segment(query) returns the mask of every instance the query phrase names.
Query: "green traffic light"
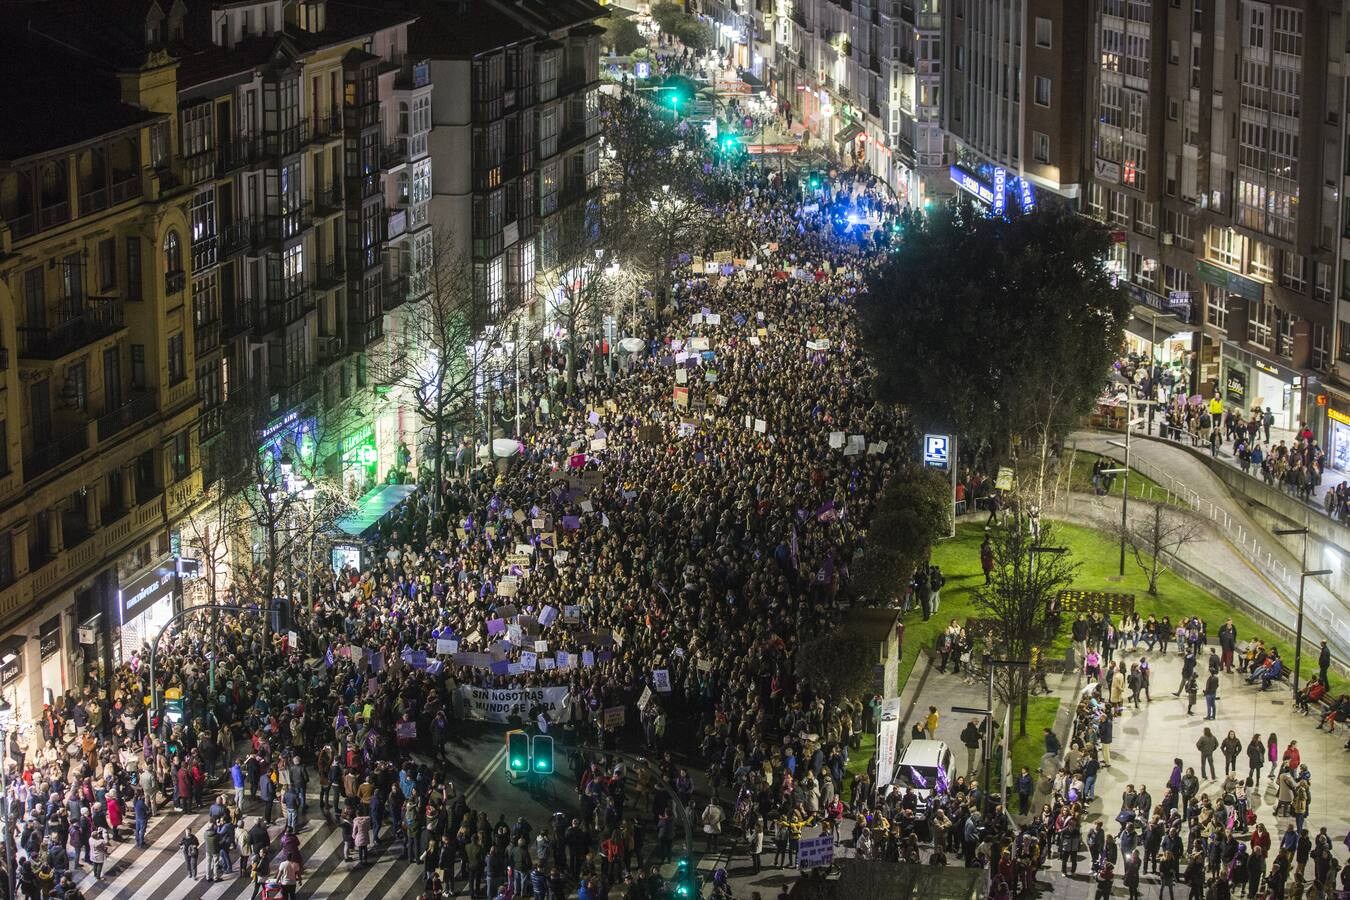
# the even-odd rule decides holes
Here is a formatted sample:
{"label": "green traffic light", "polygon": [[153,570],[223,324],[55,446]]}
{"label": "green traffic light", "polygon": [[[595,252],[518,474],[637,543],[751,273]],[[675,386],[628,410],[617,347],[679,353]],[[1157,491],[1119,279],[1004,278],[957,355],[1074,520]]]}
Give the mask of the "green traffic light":
{"label": "green traffic light", "polygon": [[532,755],[534,763],[533,767],[536,774],[551,775],[554,771],[554,746],[552,737],[545,735],[537,735],[532,738]]}
{"label": "green traffic light", "polygon": [[529,737],[524,731],[514,730],[507,733],[507,747],[508,767],[511,772],[523,773],[529,771]]}

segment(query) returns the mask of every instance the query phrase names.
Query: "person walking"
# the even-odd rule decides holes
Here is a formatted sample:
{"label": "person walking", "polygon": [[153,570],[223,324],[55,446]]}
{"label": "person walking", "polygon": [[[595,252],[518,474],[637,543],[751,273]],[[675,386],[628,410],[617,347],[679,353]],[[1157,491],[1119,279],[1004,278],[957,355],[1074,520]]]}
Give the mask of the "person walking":
{"label": "person walking", "polygon": [[107,830],[101,826],[95,828],[90,838],[89,846],[90,860],[93,870],[93,874],[96,881],[101,880],[104,866],[106,862],[110,844]]}
{"label": "person walking", "polygon": [[190,827],[185,829],[179,842],[179,846],[184,858],[185,866],[189,878],[196,881],[199,877],[198,873],[200,841]]}
{"label": "person walking", "polygon": [[709,853],[715,852],[719,844],[722,831],[722,825],[724,818],[724,814],[715,796],[709,802],[703,811],[701,819]]}

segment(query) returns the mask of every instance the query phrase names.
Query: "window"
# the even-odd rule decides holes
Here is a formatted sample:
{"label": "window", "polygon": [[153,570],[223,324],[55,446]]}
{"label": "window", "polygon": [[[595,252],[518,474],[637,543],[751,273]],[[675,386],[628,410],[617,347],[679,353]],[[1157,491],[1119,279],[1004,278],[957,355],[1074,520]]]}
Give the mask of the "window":
{"label": "window", "polygon": [[116,290],[117,272],[117,251],[115,238],[107,238],[100,241],[98,254],[99,272],[99,290],[105,292],[110,292]]}
{"label": "window", "polygon": [[1248,268],[1249,274],[1266,281],[1272,281],[1273,277],[1275,250],[1271,246],[1258,241],[1249,241],[1250,256]]}
{"label": "window", "polygon": [[13,534],[9,530],[0,535],[0,585],[8,585],[13,583],[15,579],[15,568],[13,550]]}
{"label": "window", "polygon": [[63,405],[69,405],[77,409],[84,410],[88,409],[88,378],[86,364],[82,361],[67,366],[65,372],[65,384],[63,388],[61,401]]}
{"label": "window", "polygon": [[1111,200],[1111,222],[1115,224],[1126,226],[1130,225],[1129,196],[1122,192],[1114,191],[1110,192]]}
{"label": "window", "polygon": [[1171,121],[1179,121],[1180,107],[1179,101],[1174,98],[1169,98],[1167,108],[1167,118]]}
{"label": "window", "polygon": [[140,239],[136,237],[127,237],[125,246],[127,281],[126,297],[130,300],[142,300],[141,269],[141,252]]}
{"label": "window", "polygon": [[1050,18],[1036,17],[1034,25],[1034,35],[1035,45],[1039,48],[1051,48],[1052,44],[1053,24]]}
{"label": "window", "polygon": [[1228,310],[1227,295],[1225,291],[1210,285],[1205,285],[1206,305],[1206,322],[1220,330],[1226,331]]}
{"label": "window", "polygon": [[185,108],[180,112],[181,132],[181,154],[186,158],[209,152],[212,148],[212,113],[213,105],[208,101]]}
{"label": "window", "polygon": [[170,152],[169,125],[167,121],[160,121],[152,124],[149,129],[150,143],[150,164],[152,168],[161,169],[168,163]]}
{"label": "window", "polygon": [[1241,264],[1243,239],[1234,229],[1211,226],[1207,236],[1207,253],[1210,258],[1218,261],[1230,267],[1236,268]]}
{"label": "window", "polygon": [[1281,251],[1280,256],[1281,264],[1279,281],[1282,286],[1301,293],[1306,292],[1307,264],[1306,256],[1290,251]]}
{"label": "window", "polygon": [[1171,66],[1179,64],[1180,56],[1180,47],[1179,42],[1175,40],[1170,40],[1168,47],[1168,62]]}
{"label": "window", "polygon": [[0,473],[8,474],[10,470],[7,428],[7,420],[0,420]]}
{"label": "window", "polygon": [[1051,82],[1049,78],[1042,76],[1035,76],[1035,104],[1045,107],[1050,106],[1051,100]]}
{"label": "window", "polygon": [[1330,342],[1330,329],[1321,324],[1313,323],[1311,327],[1312,350],[1311,355],[1311,365],[1313,369],[1324,370],[1329,369],[1331,361]]}
{"label": "window", "polygon": [[172,452],[171,465],[174,482],[180,481],[188,477],[191,471],[190,458],[190,440],[188,431],[184,431],[175,435],[172,440]]}
{"label": "window", "polygon": [[1151,237],[1156,236],[1156,204],[1139,199],[1136,203],[1136,213],[1135,230],[1139,233]]}
{"label": "window", "polygon": [[166,233],[163,244],[163,255],[166,275],[183,272],[183,260],[180,239],[176,231],[171,229]]}
{"label": "window", "polygon": [[1272,348],[1272,327],[1275,316],[1275,308],[1273,303],[1267,300],[1250,304],[1250,316],[1248,320],[1247,338],[1249,342],[1268,350]]}
{"label": "window", "polygon": [[[168,365],[169,385],[175,385],[182,382],[186,377],[183,334],[180,332],[168,337],[168,352],[167,359]],[[134,368],[134,346],[133,348],[133,370]]]}
{"label": "window", "polygon": [[1331,299],[1332,283],[1331,268],[1329,264],[1318,262],[1315,266],[1315,275],[1314,298],[1320,302],[1329,303]]}
{"label": "window", "polygon": [[1088,187],[1088,210],[1091,217],[1099,221],[1105,221],[1105,208],[1104,201],[1105,189],[1099,182],[1091,181]]}
{"label": "window", "polygon": [[1049,163],[1050,159],[1050,141],[1048,135],[1038,132],[1033,132],[1033,159],[1038,162],[1045,163]]}

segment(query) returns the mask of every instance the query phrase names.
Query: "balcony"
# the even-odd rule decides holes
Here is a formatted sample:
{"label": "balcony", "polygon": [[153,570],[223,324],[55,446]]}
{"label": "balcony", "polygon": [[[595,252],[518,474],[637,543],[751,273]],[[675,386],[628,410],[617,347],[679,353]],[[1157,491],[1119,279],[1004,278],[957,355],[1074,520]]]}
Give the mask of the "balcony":
{"label": "balcony", "polygon": [[33,448],[33,452],[23,461],[25,481],[30,481],[66,462],[88,449],[89,433],[87,427],[82,427]]}
{"label": "balcony", "polygon": [[213,178],[216,174],[217,156],[213,150],[208,149],[186,157],[182,161],[182,172],[185,183],[195,185]]}
{"label": "balcony", "polygon": [[302,282],[292,285],[283,282],[269,281],[268,302],[260,309],[261,317],[257,323],[259,332],[266,334],[283,330],[288,326],[300,320],[316,307],[315,299],[307,284]]}
{"label": "balcony", "polygon": [[119,180],[114,180],[109,189],[110,205],[115,206],[119,204],[138,197],[142,196],[142,183],[138,173],[133,173]]}
{"label": "balcony", "polygon": [[168,297],[183,291],[186,283],[186,276],[185,272],[179,271],[165,273],[165,292]]}
{"label": "balcony", "polygon": [[235,138],[216,147],[217,171],[222,175],[245,168],[256,161],[260,147],[259,143],[255,137]]}
{"label": "balcony", "polygon": [[341,111],[335,111],[316,118],[314,124],[313,139],[317,144],[341,138],[343,127],[343,117]]}
{"label": "balcony", "polygon": [[64,224],[70,220],[70,205],[68,201],[61,201],[39,209],[38,222],[39,229],[44,230]]}
{"label": "balcony", "polygon": [[321,380],[318,370],[311,369],[276,392],[282,397],[280,408],[288,409],[302,404],[319,393],[321,385]]}
{"label": "balcony", "polygon": [[367,199],[380,191],[380,176],[378,172],[372,172],[363,175],[355,176],[347,176],[346,181],[346,192],[348,200]]}
{"label": "balcony", "polygon": [[382,297],[383,311],[391,312],[406,302],[408,296],[409,280],[407,275],[400,275],[385,279],[383,284]]}
{"label": "balcony", "polygon": [[312,222],[312,209],[310,205],[304,204],[297,208],[283,213],[266,215],[264,222],[264,239],[268,242],[277,242],[297,235],[309,228]]}
{"label": "balcony", "polygon": [[346,106],[343,111],[344,123],[346,130],[355,131],[376,125],[379,120],[379,104],[377,99],[372,99],[365,102]]}
{"label": "balcony", "polygon": [[248,251],[256,242],[258,230],[256,221],[249,219],[241,219],[224,226],[218,237],[219,257],[224,260]]}
{"label": "balcony", "polygon": [[194,241],[191,245],[192,268],[194,273],[200,274],[218,261],[220,244],[218,235],[211,234]]}
{"label": "balcony", "polygon": [[344,200],[340,184],[335,179],[331,184],[324,186],[316,186],[314,194],[314,207],[317,216],[322,217],[342,212]]}
{"label": "balcony", "polygon": [[121,431],[154,415],[157,409],[156,396],[153,392],[135,393],[122,405],[106,413],[97,419],[97,435],[100,442],[104,441]]}
{"label": "balcony", "polygon": [[105,297],[89,297],[52,327],[21,326],[16,329],[19,337],[19,352],[21,357],[54,361],[123,328],[123,308],[121,299]]}
{"label": "balcony", "polygon": [[194,339],[194,348],[196,356],[199,360],[218,348],[221,343],[221,326],[219,318],[211,321],[195,324],[193,331]]}
{"label": "balcony", "polygon": [[407,140],[402,138],[382,148],[380,153],[381,169],[388,171],[407,163],[408,159]]}
{"label": "balcony", "polygon": [[261,146],[262,155],[270,157],[281,157],[297,153],[309,143],[309,120],[305,118],[299,120],[296,124],[277,130],[265,131],[262,137]]}
{"label": "balcony", "polygon": [[321,336],[317,338],[317,354],[320,361],[327,362],[336,361],[344,355],[344,346],[341,337],[334,335],[330,336]]}
{"label": "balcony", "polygon": [[386,235],[386,240],[393,240],[406,232],[407,228],[407,209],[396,209],[389,212]]}
{"label": "balcony", "polygon": [[341,285],[345,279],[345,271],[342,258],[338,257],[320,264],[317,268],[315,287],[320,290],[328,290]]}
{"label": "balcony", "polygon": [[100,187],[80,194],[78,198],[78,209],[80,215],[87,215],[101,211],[108,207],[109,193],[107,187]]}

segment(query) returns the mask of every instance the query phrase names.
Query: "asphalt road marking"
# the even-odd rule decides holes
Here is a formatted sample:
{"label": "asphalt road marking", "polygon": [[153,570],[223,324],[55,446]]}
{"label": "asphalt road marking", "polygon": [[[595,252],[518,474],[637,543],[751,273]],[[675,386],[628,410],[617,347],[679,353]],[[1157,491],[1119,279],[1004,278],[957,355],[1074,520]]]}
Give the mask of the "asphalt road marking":
{"label": "asphalt road marking", "polygon": [[471,799],[476,792],[483,787],[487,780],[498,767],[502,765],[507,753],[507,747],[504,741],[499,749],[488,762],[469,786],[465,793],[465,800]]}

